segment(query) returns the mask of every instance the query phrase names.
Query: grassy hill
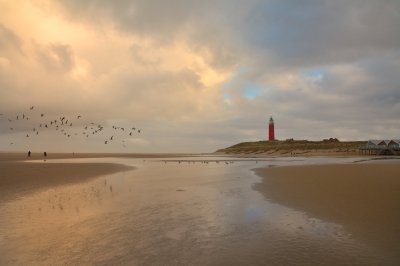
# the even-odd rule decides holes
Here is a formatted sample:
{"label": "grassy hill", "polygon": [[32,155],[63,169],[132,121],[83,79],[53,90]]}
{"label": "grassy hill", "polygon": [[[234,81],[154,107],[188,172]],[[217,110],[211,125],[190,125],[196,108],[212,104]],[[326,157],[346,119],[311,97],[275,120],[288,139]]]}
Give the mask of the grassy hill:
{"label": "grassy hill", "polygon": [[235,154],[242,153],[269,153],[273,152],[288,153],[292,151],[304,152],[305,151],[315,151],[334,150],[338,152],[356,152],[362,146],[366,145],[367,141],[350,141],[342,142],[336,139],[329,139],[331,140],[315,141],[302,140],[270,141],[244,142],[222,149],[218,150],[217,153]]}

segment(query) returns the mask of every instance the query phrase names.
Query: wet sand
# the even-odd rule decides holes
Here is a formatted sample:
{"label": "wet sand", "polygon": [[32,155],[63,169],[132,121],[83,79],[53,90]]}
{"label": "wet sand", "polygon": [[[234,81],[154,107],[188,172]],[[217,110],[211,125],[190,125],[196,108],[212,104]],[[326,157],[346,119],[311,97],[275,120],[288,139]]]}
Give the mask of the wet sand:
{"label": "wet sand", "polygon": [[0,200],[15,194],[18,195],[28,192],[47,187],[58,186],[80,182],[99,176],[134,169],[131,167],[120,164],[108,163],[58,163],[42,162],[0,161]]}
{"label": "wet sand", "polygon": [[256,189],[262,192],[267,199],[292,208],[303,211],[312,216],[323,220],[343,225],[348,230],[357,238],[375,247],[388,254],[396,262],[400,264],[400,162],[372,162],[365,164],[324,165],[304,166],[297,166],[255,169],[256,174],[263,177],[262,183],[254,185]]}
{"label": "wet sand", "polygon": [[[69,159],[56,161],[38,162],[0,161],[0,175],[3,179],[0,193],[14,191],[30,191],[21,197],[0,198],[0,265],[318,265],[399,265],[399,255],[390,253],[383,245],[379,250],[371,245],[372,240],[360,238],[349,228],[347,223],[317,215],[305,208],[296,208],[283,200],[292,198],[283,188],[275,199],[272,192],[267,196],[278,204],[265,199],[266,188],[256,192],[253,186],[261,181],[251,170],[258,167],[340,162],[347,163],[355,159],[307,158],[277,158],[248,160],[218,157],[167,158],[162,159],[122,158]],[[355,221],[355,226],[362,226],[363,221]],[[314,201],[319,195],[313,195]]]}

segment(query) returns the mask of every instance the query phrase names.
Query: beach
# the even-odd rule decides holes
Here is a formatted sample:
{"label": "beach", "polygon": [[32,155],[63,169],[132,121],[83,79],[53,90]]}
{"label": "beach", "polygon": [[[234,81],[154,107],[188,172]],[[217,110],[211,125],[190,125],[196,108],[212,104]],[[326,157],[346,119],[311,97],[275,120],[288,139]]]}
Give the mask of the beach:
{"label": "beach", "polygon": [[363,240],[387,252],[392,256],[400,254],[400,207],[400,161],[381,161],[376,162],[353,164],[298,166],[255,169],[256,173],[264,178],[262,182],[254,187],[263,193],[267,199],[292,208],[304,211],[313,216],[343,225],[358,238]]}
{"label": "beach", "polygon": [[385,160],[361,162],[360,158],[320,158],[314,157],[252,158],[176,155],[127,155],[122,157],[97,154],[95,158],[85,155],[80,158],[58,155],[44,161],[39,153],[28,161],[5,158],[0,163],[0,254],[0,264],[11,265],[74,265],[81,264],[111,265],[284,265],[398,265],[400,258],[398,254],[399,229],[398,162]]}
{"label": "beach", "polygon": [[0,161],[0,198],[10,196],[17,195],[48,187],[60,186],[80,182],[103,175],[129,170],[133,168],[121,164],[105,163],[58,163],[34,162],[6,161],[8,162]]}

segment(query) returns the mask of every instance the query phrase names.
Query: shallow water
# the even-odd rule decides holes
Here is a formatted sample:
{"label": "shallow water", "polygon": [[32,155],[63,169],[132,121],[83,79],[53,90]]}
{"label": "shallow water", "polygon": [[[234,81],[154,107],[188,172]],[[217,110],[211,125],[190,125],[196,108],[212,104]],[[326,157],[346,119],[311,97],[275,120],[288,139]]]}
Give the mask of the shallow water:
{"label": "shallow water", "polygon": [[258,192],[251,187],[260,180],[250,169],[269,166],[335,162],[350,162],[356,159],[342,158],[279,158],[264,160],[249,160],[215,157],[195,157],[191,158],[145,159],[121,159],[117,158],[91,159],[53,160],[57,162],[106,162],[121,163],[137,167],[135,170],[103,176],[80,183],[39,190],[9,201],[0,202],[0,265],[7,265],[65,265],[91,264],[102,265],[293,265],[388,265],[390,261],[380,252],[356,239],[340,225],[319,220],[302,212],[269,202]]}

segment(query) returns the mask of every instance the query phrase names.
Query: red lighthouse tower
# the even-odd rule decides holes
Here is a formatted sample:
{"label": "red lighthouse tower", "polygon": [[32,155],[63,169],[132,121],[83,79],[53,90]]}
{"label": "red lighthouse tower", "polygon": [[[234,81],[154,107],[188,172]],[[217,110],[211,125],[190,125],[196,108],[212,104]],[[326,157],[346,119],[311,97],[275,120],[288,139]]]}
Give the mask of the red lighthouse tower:
{"label": "red lighthouse tower", "polygon": [[274,121],[271,115],[269,122],[269,141],[271,141],[275,140],[274,129]]}

